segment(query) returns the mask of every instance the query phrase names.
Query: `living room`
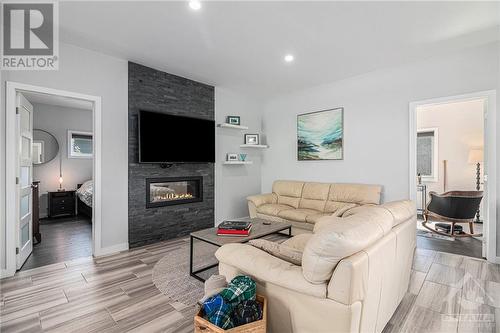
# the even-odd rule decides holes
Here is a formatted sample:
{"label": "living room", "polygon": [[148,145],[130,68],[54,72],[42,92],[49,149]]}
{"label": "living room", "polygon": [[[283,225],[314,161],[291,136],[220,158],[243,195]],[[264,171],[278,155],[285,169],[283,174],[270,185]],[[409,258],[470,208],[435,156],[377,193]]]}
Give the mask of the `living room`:
{"label": "living room", "polygon": [[[53,3],[56,68],[12,69],[2,60],[0,136],[1,285],[1,330],[6,332],[37,331],[193,331],[198,302],[204,293],[204,280],[221,273],[229,281],[240,273],[255,280],[258,295],[266,298],[268,332],[374,331],[494,331],[499,318],[500,252],[498,154],[500,67],[500,10],[498,2],[397,3],[371,2],[225,2],[200,1],[150,2],[59,2]],[[92,255],[17,272],[23,265],[15,248],[29,256],[32,236],[20,238],[20,197],[23,187],[15,182],[19,172],[18,95],[36,93],[90,101],[93,106],[93,154]],[[433,238],[425,249],[417,245],[415,203],[417,199],[416,144],[417,125],[413,116],[416,105],[438,104],[451,100],[481,99],[485,101],[483,173],[468,214],[475,214],[481,202],[483,250],[481,259],[449,253]],[[243,238],[217,236],[212,229],[225,220],[253,217],[251,235],[274,243],[299,247],[301,260],[292,264],[253,245],[224,243],[241,242]],[[396,281],[376,271],[361,270],[349,278],[363,286],[342,295],[341,287],[324,283],[347,273],[349,260],[367,266],[359,255],[376,252],[370,259],[382,267],[394,259]],[[333,255],[336,263],[325,280],[307,272],[318,253]],[[311,235],[333,247],[314,249]],[[357,231],[366,238],[345,244],[343,236],[355,237]],[[380,283],[382,277],[399,291],[392,294]],[[25,11],[2,2],[2,11]],[[462,235],[450,235],[448,243],[460,244]],[[394,230],[410,224],[399,239]],[[476,189],[474,169],[469,182]],[[332,229],[319,227],[331,220]],[[377,223],[365,225],[363,218]],[[172,188],[183,193],[169,194]]]}

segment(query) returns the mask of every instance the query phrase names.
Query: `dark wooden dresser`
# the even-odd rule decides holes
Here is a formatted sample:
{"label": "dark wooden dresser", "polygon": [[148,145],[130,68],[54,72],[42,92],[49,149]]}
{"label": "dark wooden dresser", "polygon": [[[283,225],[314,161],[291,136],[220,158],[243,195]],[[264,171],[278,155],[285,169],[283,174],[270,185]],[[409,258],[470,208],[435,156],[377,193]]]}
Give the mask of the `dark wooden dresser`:
{"label": "dark wooden dresser", "polygon": [[49,218],[67,216],[76,216],[76,191],[72,190],[65,191],[48,192],[48,203],[49,209],[48,216]]}

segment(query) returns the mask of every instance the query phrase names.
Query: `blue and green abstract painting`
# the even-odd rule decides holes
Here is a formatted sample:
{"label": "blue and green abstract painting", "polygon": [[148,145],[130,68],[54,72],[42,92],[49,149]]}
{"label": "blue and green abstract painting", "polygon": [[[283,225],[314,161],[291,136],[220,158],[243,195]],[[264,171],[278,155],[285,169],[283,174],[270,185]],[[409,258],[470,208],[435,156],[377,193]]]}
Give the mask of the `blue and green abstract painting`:
{"label": "blue and green abstract painting", "polygon": [[343,107],[334,109],[299,115],[297,119],[298,160],[336,160],[343,159]]}

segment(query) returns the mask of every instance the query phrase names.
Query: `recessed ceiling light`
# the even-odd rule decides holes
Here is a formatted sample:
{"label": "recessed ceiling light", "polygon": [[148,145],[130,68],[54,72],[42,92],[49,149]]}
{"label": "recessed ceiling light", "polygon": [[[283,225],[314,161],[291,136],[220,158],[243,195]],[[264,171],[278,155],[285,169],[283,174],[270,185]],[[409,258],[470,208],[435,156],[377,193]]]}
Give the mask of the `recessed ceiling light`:
{"label": "recessed ceiling light", "polygon": [[285,62],[291,63],[289,62],[292,62],[294,60],[294,56],[290,54],[287,54],[287,56],[286,54],[284,58]]}
{"label": "recessed ceiling light", "polygon": [[201,2],[197,0],[193,0],[189,1],[189,7],[193,10],[197,10],[201,9]]}

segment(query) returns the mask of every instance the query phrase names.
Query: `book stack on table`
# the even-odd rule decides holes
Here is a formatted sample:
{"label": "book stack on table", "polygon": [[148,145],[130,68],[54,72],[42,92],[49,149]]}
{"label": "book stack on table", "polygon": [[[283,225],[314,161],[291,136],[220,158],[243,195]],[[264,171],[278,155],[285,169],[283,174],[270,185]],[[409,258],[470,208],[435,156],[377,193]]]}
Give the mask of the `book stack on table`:
{"label": "book stack on table", "polygon": [[220,236],[237,236],[244,237],[249,236],[252,226],[251,222],[245,221],[224,221],[218,226],[217,235]]}

